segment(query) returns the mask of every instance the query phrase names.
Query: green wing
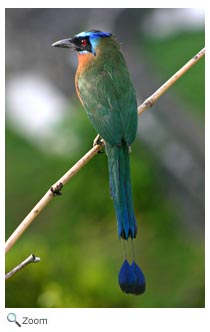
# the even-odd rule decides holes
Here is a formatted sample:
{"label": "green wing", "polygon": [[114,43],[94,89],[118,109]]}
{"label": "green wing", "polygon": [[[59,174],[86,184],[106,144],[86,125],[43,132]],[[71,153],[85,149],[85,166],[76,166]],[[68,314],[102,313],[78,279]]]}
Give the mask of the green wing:
{"label": "green wing", "polygon": [[78,80],[78,89],[80,93],[80,97],[83,103],[88,116],[94,127],[103,139],[111,145],[119,145],[123,140],[130,145],[133,141],[135,139],[137,127],[137,105],[135,91],[131,81],[123,58],[122,63],[115,63],[111,65],[107,62],[102,65],[97,65],[93,66],[81,74]]}

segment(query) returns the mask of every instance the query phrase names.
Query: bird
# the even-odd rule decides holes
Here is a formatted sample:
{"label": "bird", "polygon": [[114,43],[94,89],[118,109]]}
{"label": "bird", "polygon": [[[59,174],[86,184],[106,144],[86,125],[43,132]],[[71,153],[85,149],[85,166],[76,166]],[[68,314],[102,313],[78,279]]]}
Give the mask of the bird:
{"label": "bird", "polygon": [[[126,63],[125,59],[120,49],[120,45],[115,36],[109,32],[93,29],[78,33],[72,38],[68,38],[60,40],[52,44],[53,47],[71,48],[77,52],[78,58],[78,65],[75,77],[75,86],[77,95],[86,112],[89,119],[96,131],[105,142],[105,151],[108,158],[108,164],[110,188],[111,196],[113,200],[116,213],[118,235],[123,241],[135,239],[137,234],[137,225],[134,210],[131,185],[129,153],[132,144],[136,136],[138,123],[137,102],[136,94]],[[139,295],[145,292],[146,283],[144,275],[142,271],[135,261],[133,250],[133,261],[130,265],[124,252],[124,260],[118,276],[118,280],[121,290],[125,293]]]}

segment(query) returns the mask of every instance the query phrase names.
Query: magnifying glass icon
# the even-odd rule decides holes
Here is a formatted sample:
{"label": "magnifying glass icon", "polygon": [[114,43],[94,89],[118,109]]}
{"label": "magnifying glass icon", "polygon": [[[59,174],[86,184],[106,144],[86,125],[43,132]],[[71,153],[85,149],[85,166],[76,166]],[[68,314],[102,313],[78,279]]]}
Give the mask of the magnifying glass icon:
{"label": "magnifying glass icon", "polygon": [[17,322],[16,318],[16,314],[13,313],[9,313],[7,316],[7,320],[10,322],[14,322],[20,327],[22,326]]}

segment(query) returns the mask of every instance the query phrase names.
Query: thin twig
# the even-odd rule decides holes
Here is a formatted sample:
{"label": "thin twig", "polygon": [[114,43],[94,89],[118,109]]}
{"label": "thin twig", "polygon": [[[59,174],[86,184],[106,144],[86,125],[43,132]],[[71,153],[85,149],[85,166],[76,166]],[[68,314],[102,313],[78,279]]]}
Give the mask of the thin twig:
{"label": "thin twig", "polygon": [[31,255],[19,264],[9,272],[5,275],[5,280],[6,280],[22,269],[27,265],[31,263],[36,263],[40,261],[40,258],[35,256],[36,255],[32,254]]}
{"label": "thin twig", "polygon": [[201,50],[191,59],[181,68],[167,81],[157,90],[147,99],[138,107],[138,113],[139,115],[143,113],[144,111],[153,106],[162,95],[182,76],[194,65],[205,55],[205,48],[204,48]]}
{"label": "thin twig", "polygon": [[[5,247],[5,252],[7,253],[28,227],[39,214],[52,199],[54,195],[55,196],[61,194],[60,191],[63,186],[88,162],[104,147],[104,142],[102,139],[101,143],[96,145],[91,149],[70,169],[51,187],[37,204],[19,225],[6,242]],[[138,114],[140,115],[147,109],[153,106],[157,101],[174,83],[194,65],[205,55],[205,48],[204,48],[199,52],[190,60],[179,70],[166,82],[156,91],[138,107]]]}
{"label": "thin twig", "polygon": [[40,213],[52,199],[54,196],[58,194],[58,188],[60,189],[62,183],[62,186],[68,182],[90,159],[101,150],[101,145],[96,145],[83,156],[79,161],[60,178],[46,193],[36,205],[29,213],[19,225],[12,234],[6,242],[5,247],[5,252],[7,253],[19,238],[33,221]]}

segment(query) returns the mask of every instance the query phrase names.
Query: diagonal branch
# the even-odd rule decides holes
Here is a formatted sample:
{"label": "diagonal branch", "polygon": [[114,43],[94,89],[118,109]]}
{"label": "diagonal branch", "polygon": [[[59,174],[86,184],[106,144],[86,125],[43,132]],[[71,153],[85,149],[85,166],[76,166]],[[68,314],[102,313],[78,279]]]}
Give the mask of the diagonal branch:
{"label": "diagonal branch", "polygon": [[194,65],[205,55],[205,48],[201,50],[192,58],[182,67],[171,77],[157,90],[147,99],[138,107],[138,113],[139,115],[145,111],[147,109],[153,106],[162,95],[179,79]]}
{"label": "diagonal branch", "polygon": [[[6,242],[5,247],[6,254],[29,226],[46,206],[50,202],[54,196],[62,194],[59,192],[63,186],[75,175],[79,172],[79,170],[87,164],[104,146],[104,142],[102,139],[101,142],[88,151],[75,165],[71,168],[50,188],[36,205],[15,230]],[[194,65],[205,55],[205,48],[203,48],[167,81],[157,90],[138,107],[138,114],[141,115],[144,111],[153,106],[162,95],[182,76]]]}
{"label": "diagonal branch", "polygon": [[5,280],[6,280],[22,269],[27,265],[31,263],[36,263],[40,261],[40,258],[35,256],[36,255],[32,254],[28,257],[14,268],[9,272],[5,275]]}

